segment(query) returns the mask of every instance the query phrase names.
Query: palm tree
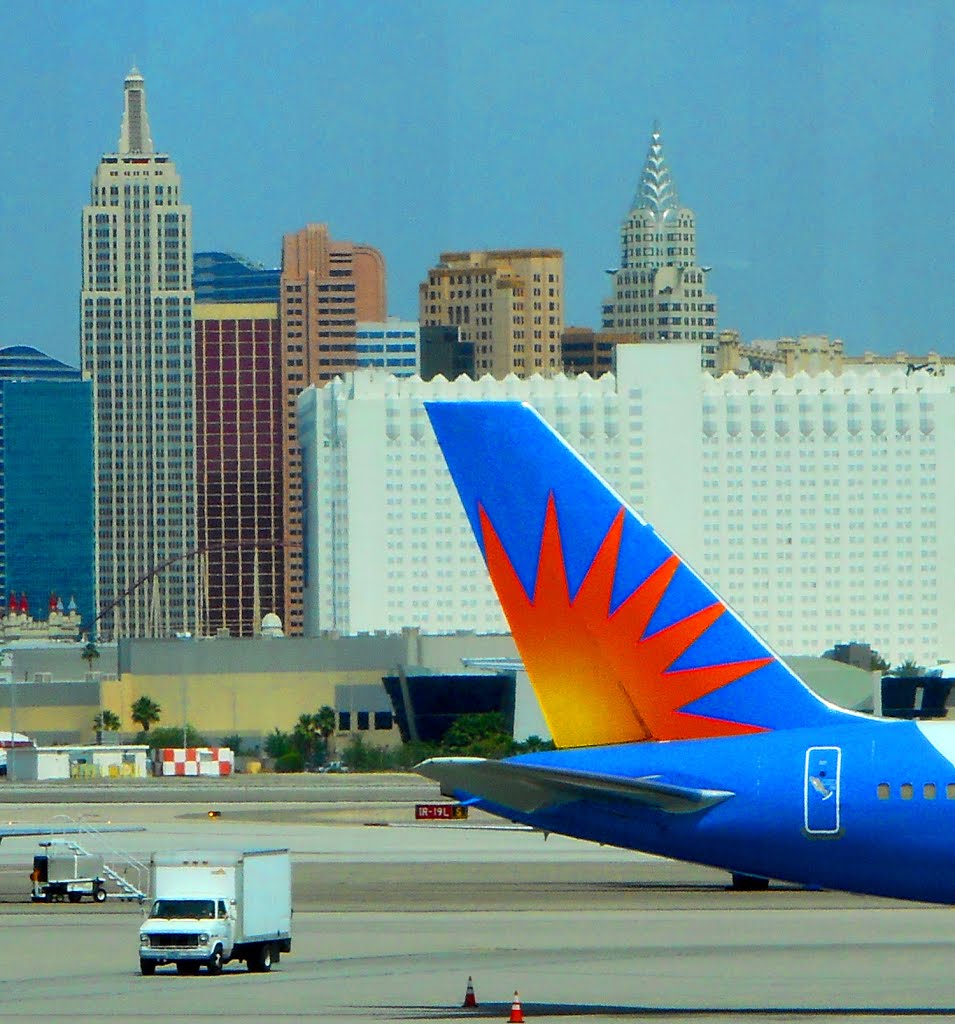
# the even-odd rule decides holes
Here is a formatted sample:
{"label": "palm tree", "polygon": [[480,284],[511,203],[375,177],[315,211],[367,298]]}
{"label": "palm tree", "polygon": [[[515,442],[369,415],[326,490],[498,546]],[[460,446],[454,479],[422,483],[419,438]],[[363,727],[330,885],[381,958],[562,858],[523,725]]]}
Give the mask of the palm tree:
{"label": "palm tree", "polygon": [[909,658],[887,672],[888,675],[902,677],[914,677],[921,676],[925,669],[917,663],[914,659]]}
{"label": "palm tree", "polygon": [[131,706],[131,717],[134,722],[141,725],[144,732],[148,732],[151,725],[159,721],[161,714],[161,708],[157,703],[145,695],[138,698]]}
{"label": "palm tree", "polygon": [[314,756],[315,741],[319,734],[317,716],[309,714],[301,714],[294,728],[293,734],[297,739],[301,747],[306,766],[312,765]]}
{"label": "palm tree", "polygon": [[99,658],[100,654],[94,641],[90,640],[85,645],[81,653],[81,657],[88,662],[88,671],[92,674],[94,660]]}
{"label": "palm tree", "polygon": [[327,705],[323,705],[313,717],[315,721],[316,728],[325,745],[325,761],[330,760],[330,740],[336,731],[337,717],[335,710]]}
{"label": "palm tree", "polygon": [[94,717],[93,726],[96,732],[96,744],[101,745],[103,741],[103,732],[106,731],[114,732],[119,730],[121,723],[118,715],[108,709],[104,709]]}

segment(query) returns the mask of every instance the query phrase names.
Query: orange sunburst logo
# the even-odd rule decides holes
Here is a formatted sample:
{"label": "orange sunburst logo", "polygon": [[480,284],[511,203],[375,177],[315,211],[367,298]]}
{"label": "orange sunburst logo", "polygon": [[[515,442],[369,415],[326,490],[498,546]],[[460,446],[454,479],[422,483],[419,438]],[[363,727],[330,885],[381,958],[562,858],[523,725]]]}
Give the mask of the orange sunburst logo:
{"label": "orange sunburst logo", "polygon": [[549,494],[533,596],[527,594],[483,506],[478,509],[489,572],[555,742],[560,747],[612,744],[648,739],[663,740],[738,735],[765,731],[761,727],[688,713],[680,709],[771,662],[766,658],[674,671],[669,668],[727,611],[718,601],[650,635],[645,632],[680,563],[672,554],[611,613],[610,608],[625,515],[622,507],[607,532],[576,595],[570,596],[554,494]]}

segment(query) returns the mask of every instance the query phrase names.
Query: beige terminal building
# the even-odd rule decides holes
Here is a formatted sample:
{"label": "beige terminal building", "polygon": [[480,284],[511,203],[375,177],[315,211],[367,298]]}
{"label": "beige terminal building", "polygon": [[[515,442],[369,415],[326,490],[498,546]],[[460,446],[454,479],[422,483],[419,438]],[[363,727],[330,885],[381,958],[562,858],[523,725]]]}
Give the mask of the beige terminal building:
{"label": "beige terminal building", "polygon": [[[148,696],[161,707],[160,727],[180,727],[185,719],[215,746],[228,736],[239,735],[245,751],[255,751],[273,730],[291,732],[299,716],[329,705],[337,711],[338,728],[332,747],[338,754],[357,735],[371,746],[392,748],[402,740],[382,679],[391,676],[490,674],[517,670],[514,716],[514,736],[549,735],[510,635],[469,633],[425,634],[410,628],[401,632],[345,636],[236,638],[225,636],[184,640],[130,639],[102,647],[92,673],[81,657],[82,645],[61,644],[8,649],[0,689],[0,734],[8,731],[26,735],[39,746],[94,744],[93,719],[101,709],[111,710],[122,719],[119,733],[103,733],[103,751],[118,743],[128,743],[140,729],[130,718],[130,705],[141,696]],[[821,658],[791,658],[790,665],[810,686],[835,703],[859,710],[872,710],[875,681],[867,671]]]}
{"label": "beige terminal building", "polygon": [[374,746],[391,747],[401,740],[382,681],[384,676],[467,672],[462,659],[513,659],[517,655],[510,635],[467,634],[424,635],[413,628],[394,633],[300,637],[268,636],[272,616],[267,616],[262,636],[241,638],[222,635],[207,638],[167,639],[128,638],[102,647],[91,672],[82,657],[82,643],[8,648],[0,688],[0,730],[26,734],[38,744],[94,742],[93,719],[101,709],[111,710],[121,718],[120,732],[104,734],[104,744],[131,739],[141,728],[129,718],[131,704],[146,695],[161,706],[160,726],[181,726],[185,720],[215,745],[225,736],[240,735],[244,747],[255,749],[274,729],[291,732],[299,716],[329,704],[338,713],[338,749],[358,735]]}

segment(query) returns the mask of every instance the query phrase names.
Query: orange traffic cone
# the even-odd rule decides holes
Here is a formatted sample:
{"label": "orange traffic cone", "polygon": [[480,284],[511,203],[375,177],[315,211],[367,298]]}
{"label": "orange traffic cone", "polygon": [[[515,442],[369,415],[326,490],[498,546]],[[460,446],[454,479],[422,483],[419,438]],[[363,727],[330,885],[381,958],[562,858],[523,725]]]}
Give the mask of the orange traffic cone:
{"label": "orange traffic cone", "polygon": [[510,1016],[508,1020],[508,1024],[522,1024],[525,1019],[522,1010],[519,993],[515,990]]}
{"label": "orange traffic cone", "polygon": [[472,978],[470,975],[467,984],[466,993],[463,1004],[462,1003],[463,1008],[472,1008],[477,1007],[477,1003],[474,990]]}

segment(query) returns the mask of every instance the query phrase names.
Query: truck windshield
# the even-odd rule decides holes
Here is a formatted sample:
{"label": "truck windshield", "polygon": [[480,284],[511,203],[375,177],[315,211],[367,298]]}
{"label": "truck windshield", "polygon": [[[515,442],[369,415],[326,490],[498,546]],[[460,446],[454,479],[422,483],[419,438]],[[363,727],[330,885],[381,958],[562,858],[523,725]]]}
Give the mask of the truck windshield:
{"label": "truck windshield", "polygon": [[215,916],[213,900],[198,899],[158,899],[152,904],[151,918],[174,919],[213,919]]}

